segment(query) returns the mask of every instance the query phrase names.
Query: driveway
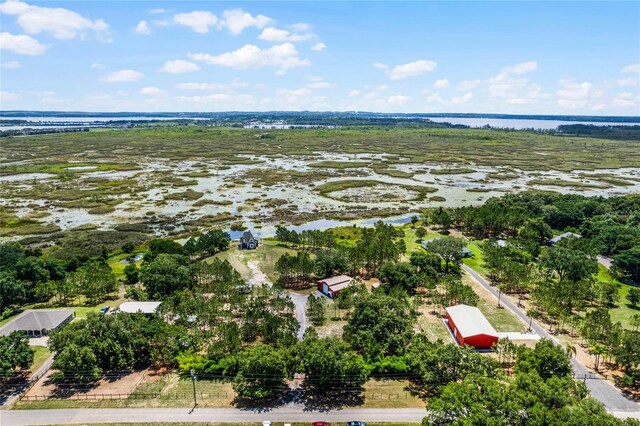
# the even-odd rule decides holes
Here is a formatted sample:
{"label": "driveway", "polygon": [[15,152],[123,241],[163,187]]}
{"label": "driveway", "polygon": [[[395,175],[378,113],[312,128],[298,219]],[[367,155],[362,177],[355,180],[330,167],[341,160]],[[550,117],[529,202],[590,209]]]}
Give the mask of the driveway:
{"label": "driveway", "polygon": [[[632,412],[636,415],[640,414],[640,404],[637,403],[627,398],[616,388],[609,382],[599,375],[591,373],[585,366],[574,358],[571,361],[576,379],[584,380],[593,397],[603,403],[608,411],[615,413],[628,413]],[[462,265],[463,270],[475,280],[484,287],[497,299],[499,292],[474,270],[466,265]],[[512,312],[528,326],[530,318],[518,307],[505,297],[501,298],[501,304]],[[558,340],[535,321],[532,321],[532,329],[540,336],[559,344]]]}
{"label": "driveway", "polygon": [[290,291],[289,290],[288,294],[295,305],[295,318],[299,321],[300,325],[297,336],[298,340],[302,340],[305,331],[308,327],[308,322],[306,312],[306,308],[307,302],[309,295],[300,294]]}

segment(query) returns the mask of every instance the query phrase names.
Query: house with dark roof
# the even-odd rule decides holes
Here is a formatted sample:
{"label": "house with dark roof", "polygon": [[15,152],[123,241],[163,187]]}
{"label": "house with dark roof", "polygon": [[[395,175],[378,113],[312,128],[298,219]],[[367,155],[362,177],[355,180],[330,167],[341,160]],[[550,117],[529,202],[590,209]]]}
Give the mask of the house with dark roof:
{"label": "house with dark roof", "polygon": [[75,317],[75,310],[26,310],[0,328],[0,336],[5,336],[10,334],[15,331],[23,331],[30,337],[38,337],[45,336],[72,321]]}
{"label": "house with dark roof", "polygon": [[239,240],[239,249],[243,250],[248,249],[250,250],[258,248],[259,243],[258,239],[254,237],[252,233],[248,230],[243,232],[243,233]]}

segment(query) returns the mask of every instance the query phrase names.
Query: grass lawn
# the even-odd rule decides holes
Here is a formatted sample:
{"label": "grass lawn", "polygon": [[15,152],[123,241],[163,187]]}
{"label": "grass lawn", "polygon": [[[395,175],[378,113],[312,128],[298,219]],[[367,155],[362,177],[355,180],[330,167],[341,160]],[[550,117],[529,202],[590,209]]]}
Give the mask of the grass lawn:
{"label": "grass lawn", "polygon": [[[404,238],[407,249],[406,253],[409,255],[413,252],[422,250],[421,243],[418,239],[415,232],[417,228],[422,226],[422,222],[417,222],[415,229],[411,227],[411,224],[406,224],[401,227],[405,233],[405,237]],[[426,226],[424,226],[427,230],[427,234],[423,239],[439,238],[443,237],[443,235],[430,229]]]}
{"label": "grass lawn", "polygon": [[409,380],[382,380],[370,379],[364,386],[364,403],[358,408],[410,408],[425,407],[426,405],[424,401],[411,395],[406,389],[409,384]]}
{"label": "grass lawn", "polygon": [[452,339],[448,330],[442,319],[430,314],[433,307],[432,305],[424,305],[417,308],[420,314],[417,318],[417,326],[416,331],[427,335],[432,342],[440,339],[447,343],[451,343]]}
{"label": "grass lawn", "polygon": [[[127,264],[120,262],[130,256],[134,256],[139,253],[132,253],[130,254],[122,253],[110,257],[107,262],[115,274],[117,279],[122,279],[123,281],[125,277],[124,273],[124,269],[127,265]],[[142,259],[135,263],[139,268],[142,261]]]}
{"label": "grass lawn", "polygon": [[481,275],[485,277],[488,275],[483,265],[483,255],[482,251],[480,247],[481,240],[469,240],[467,246],[472,252],[472,256],[463,259],[463,263],[473,269]]}
{"label": "grass lawn", "polygon": [[35,372],[46,360],[51,354],[51,353],[48,347],[40,346],[34,346],[30,347],[34,350],[34,360],[32,365],[30,369],[31,372]]}
{"label": "grass lawn", "polygon": [[630,289],[635,287],[634,286],[624,283],[612,277],[607,269],[603,265],[599,264],[599,272],[597,278],[602,281],[613,281],[619,284],[618,292],[619,296],[619,300],[616,307],[609,310],[609,312],[613,323],[620,322],[624,328],[631,329],[630,318],[636,314],[640,314],[640,309],[634,309],[629,305],[626,297]]}
{"label": "grass lawn", "polygon": [[508,309],[497,307],[497,301],[494,296],[473,280],[466,274],[463,278],[463,282],[471,286],[480,297],[480,299],[477,306],[493,326],[497,332],[519,332],[523,331],[526,325]]}

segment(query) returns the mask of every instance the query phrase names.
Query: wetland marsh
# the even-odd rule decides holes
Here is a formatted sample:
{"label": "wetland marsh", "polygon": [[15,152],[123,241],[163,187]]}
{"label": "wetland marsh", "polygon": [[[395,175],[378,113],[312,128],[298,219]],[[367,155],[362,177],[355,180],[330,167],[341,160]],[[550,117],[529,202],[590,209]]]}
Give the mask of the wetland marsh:
{"label": "wetland marsh", "polygon": [[491,197],[519,191],[540,190],[589,195],[622,195],[640,192],[640,151],[637,141],[621,141],[491,129],[423,129],[380,127],[324,129],[255,129],[185,126],[123,129],[101,129],[88,132],[4,138],[0,144],[0,239],[18,239],[27,236],[42,238],[69,230],[123,231],[162,235],[180,235],[211,227],[227,227],[235,222],[263,230],[264,235],[278,223],[298,225],[319,219],[354,220],[407,215],[430,207],[478,204]]}

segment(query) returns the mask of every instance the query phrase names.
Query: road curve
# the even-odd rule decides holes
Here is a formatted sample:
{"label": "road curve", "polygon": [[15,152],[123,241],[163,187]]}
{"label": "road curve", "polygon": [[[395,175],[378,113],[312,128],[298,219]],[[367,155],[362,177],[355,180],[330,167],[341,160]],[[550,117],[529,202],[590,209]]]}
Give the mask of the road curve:
{"label": "road curve", "polygon": [[[584,365],[572,357],[571,362],[574,372],[576,378],[584,380],[592,396],[604,404],[608,411],[616,414],[621,413],[633,414],[633,416],[640,416],[640,405],[624,396],[620,391],[600,375],[591,373]],[[497,300],[498,296],[498,291],[493,287],[481,276],[474,270],[466,265],[462,265],[463,270],[473,279],[487,289]],[[501,298],[501,304],[512,312],[528,326],[530,319],[525,312],[506,298]],[[558,340],[548,332],[534,320],[531,324],[534,331],[541,336],[559,344]]]}

